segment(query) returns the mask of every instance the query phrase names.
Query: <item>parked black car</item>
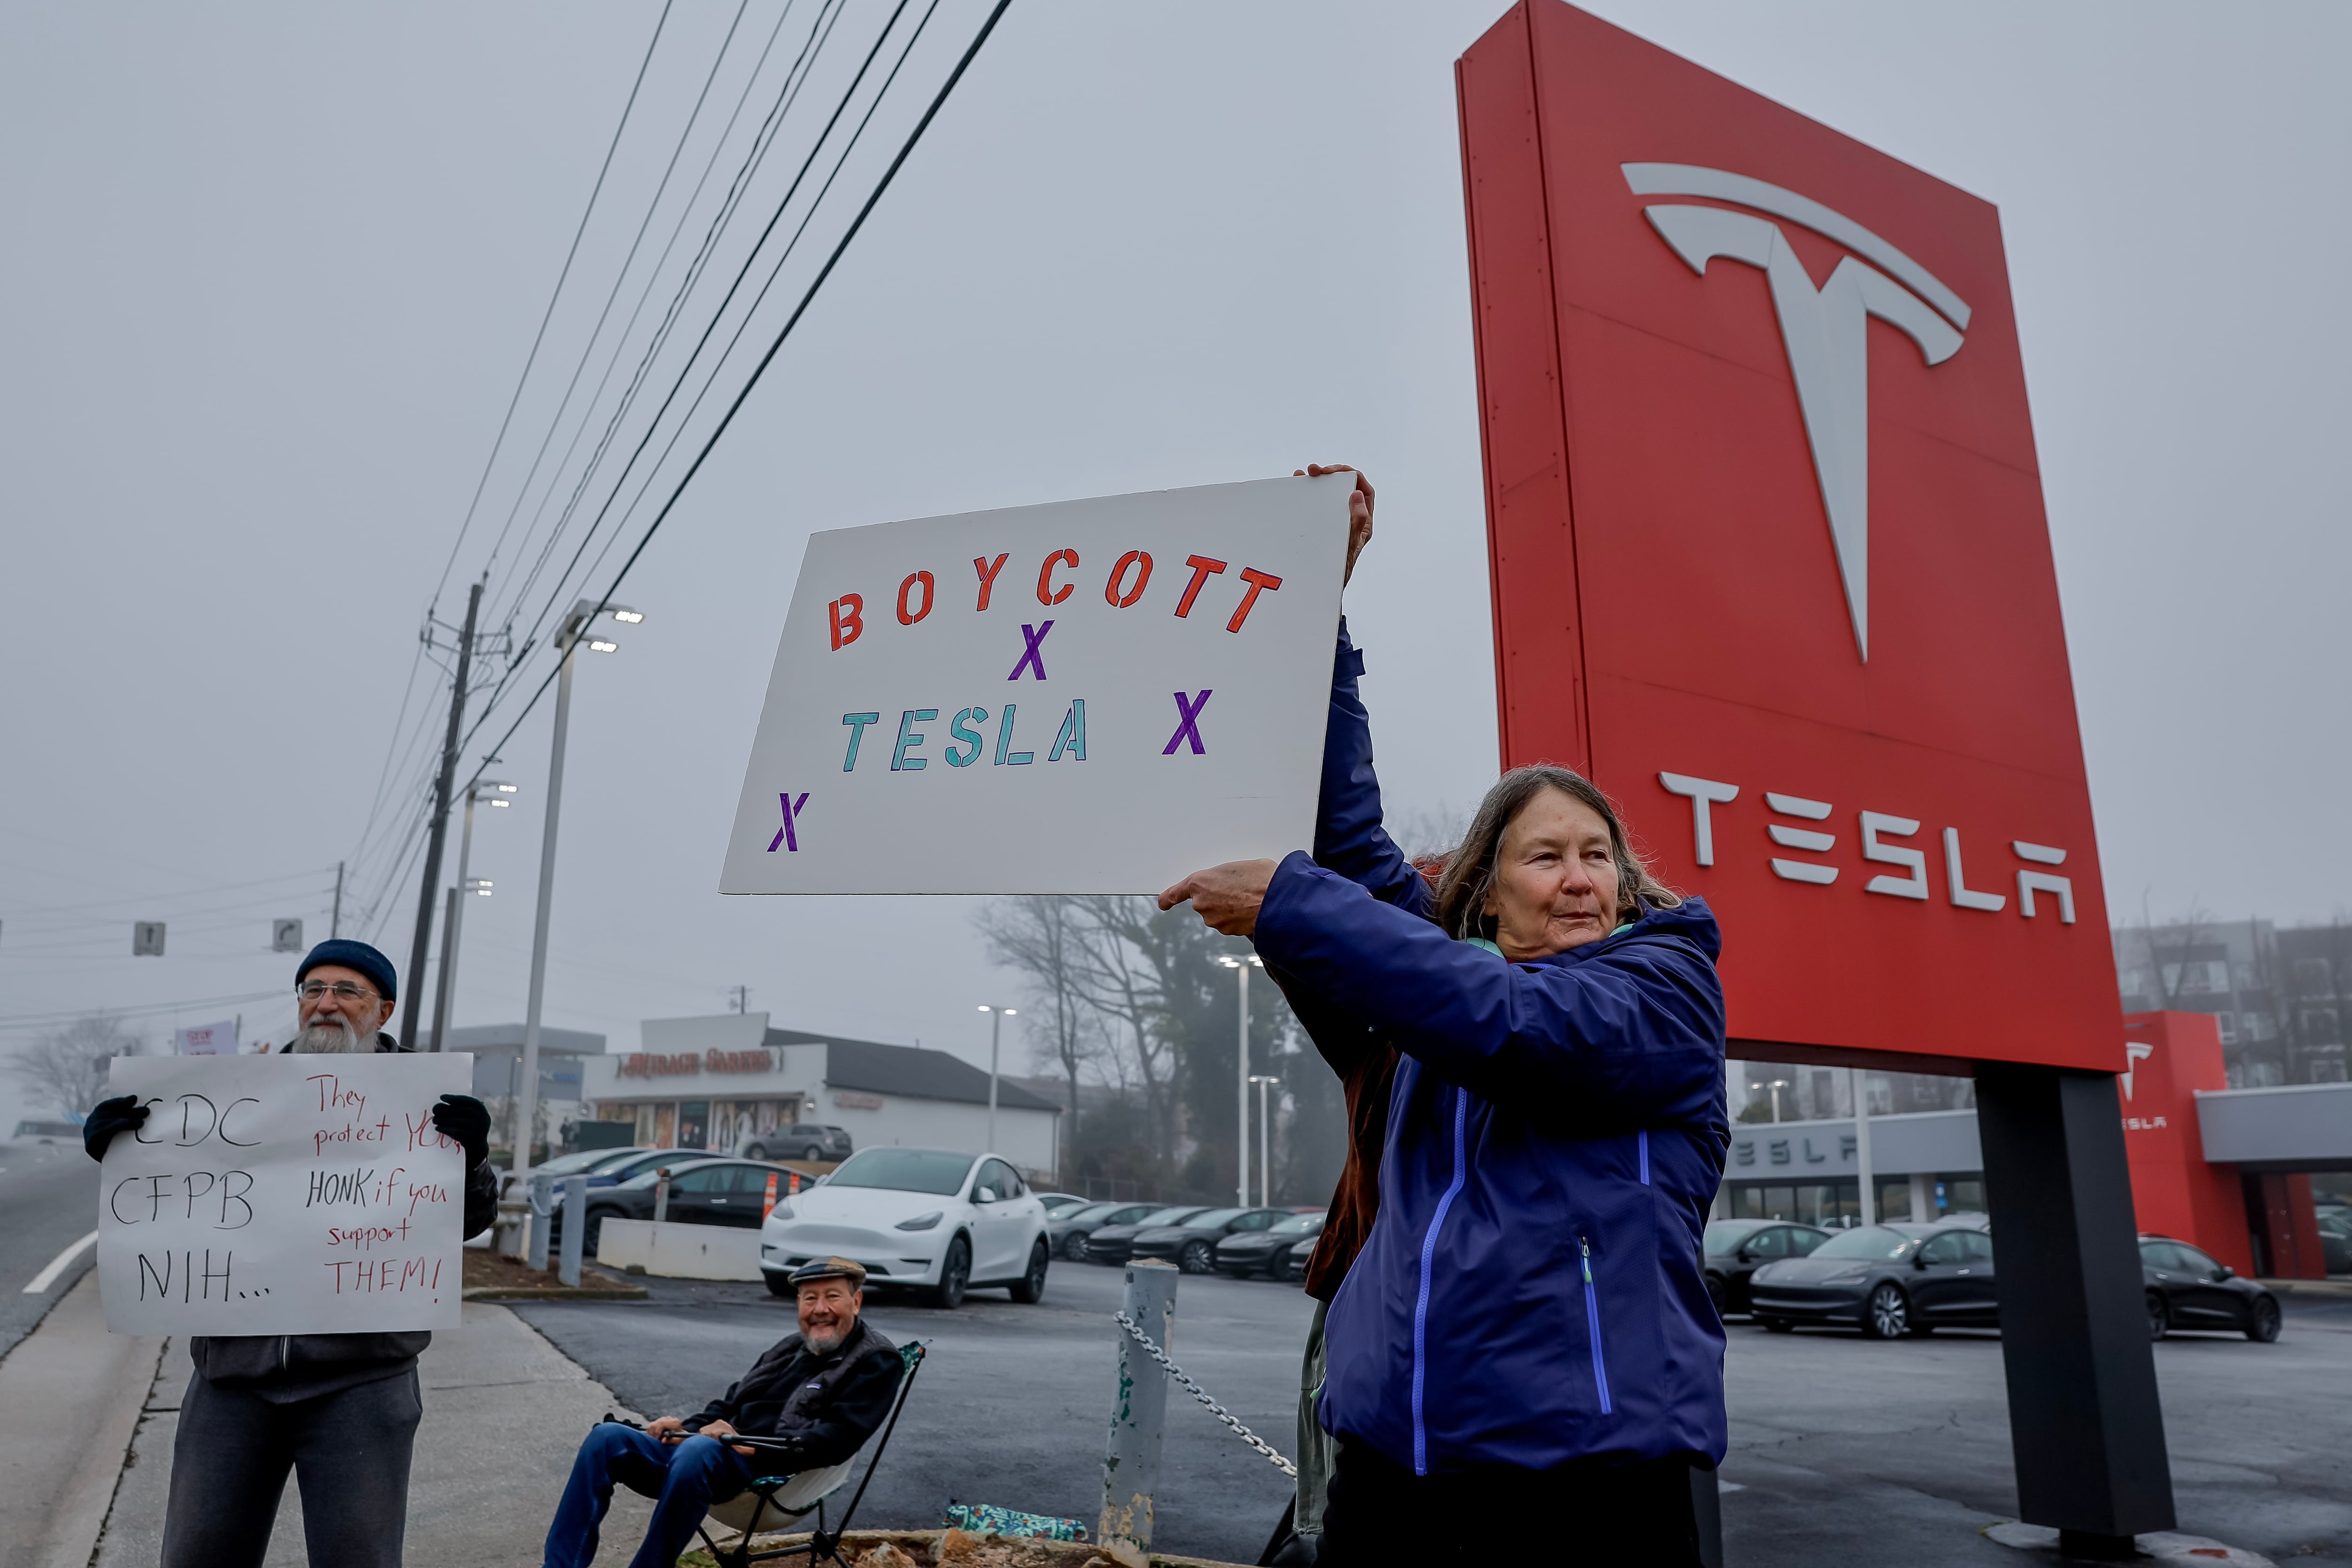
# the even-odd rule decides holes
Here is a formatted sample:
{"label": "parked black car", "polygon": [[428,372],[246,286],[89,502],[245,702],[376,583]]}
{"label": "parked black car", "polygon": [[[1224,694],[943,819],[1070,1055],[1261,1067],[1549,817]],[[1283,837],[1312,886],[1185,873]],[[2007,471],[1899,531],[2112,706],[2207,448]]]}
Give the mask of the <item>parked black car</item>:
{"label": "parked black car", "polygon": [[1238,1233],[1260,1233],[1290,1215],[1294,1211],[1280,1208],[1209,1209],[1174,1225],[1140,1228],[1129,1245],[1129,1259],[1149,1258],[1175,1263],[1184,1273],[1203,1274],[1213,1271],[1216,1247],[1223,1237]]}
{"label": "parked black car", "polygon": [[[605,1218],[654,1219],[657,1183],[664,1168],[671,1173],[665,1218],[668,1222],[758,1228],[764,1219],[769,1176],[775,1176],[778,1200],[787,1195],[799,1173],[780,1164],[689,1155],[647,1170],[614,1186],[590,1192],[583,1238],[584,1256],[594,1258]],[[551,1247],[561,1246],[562,1215],[560,1208],[550,1225]]]}
{"label": "parked black car", "polygon": [[1748,1280],[1754,1320],[1771,1331],[1787,1331],[1801,1324],[1859,1327],[1867,1337],[1886,1339],[1930,1332],[1938,1326],[1999,1326],[1990,1233],[1972,1224],[1938,1226],[1893,1223],[1842,1231],[1803,1257],[1762,1264]]}
{"label": "parked black car", "polygon": [[1208,1205],[1186,1205],[1154,1208],[1135,1220],[1099,1226],[1087,1237],[1084,1256],[1088,1262],[1118,1266],[1129,1261],[1136,1236],[1143,1229],[1179,1224],[1206,1211]]}
{"label": "parked black car", "polygon": [[1102,1202],[1047,1218],[1050,1244],[1057,1255],[1074,1260],[1085,1260],[1088,1237],[1103,1226],[1132,1225],[1159,1211],[1161,1205],[1151,1203]]}
{"label": "parked black car", "polygon": [[2188,1244],[2168,1237],[2143,1235],[2138,1241],[2152,1340],[2163,1340],[2171,1331],[2210,1330],[2242,1332],[2249,1340],[2265,1343],[2276,1342],[2282,1328],[2282,1311],[2274,1296],[2259,1283],[2235,1276],[2233,1268],[2220,1263]]}
{"label": "parked black car", "polygon": [[1326,1214],[1287,1214],[1265,1229],[1235,1230],[1216,1244],[1213,1259],[1217,1271],[1236,1278],[1255,1276],[1271,1279],[1285,1279],[1289,1254],[1304,1241],[1307,1250],[1325,1225]]}
{"label": "parked black car", "polygon": [[1305,1276],[1320,1239],[1319,1231],[1316,1237],[1306,1238],[1293,1244],[1283,1257],[1278,1278],[1303,1283]]}
{"label": "parked black car", "polygon": [[1807,1257],[1830,1237],[1831,1232],[1812,1226],[1772,1220],[1746,1218],[1712,1221],[1706,1226],[1703,1239],[1704,1265],[1708,1290],[1720,1315],[1749,1312],[1748,1286],[1750,1277],[1763,1264],[1784,1258]]}
{"label": "parked black car", "polygon": [[754,1160],[797,1159],[810,1163],[845,1162],[854,1151],[850,1135],[841,1127],[811,1123],[796,1123],[778,1126],[767,1133],[754,1135],[745,1141],[739,1152],[742,1157]]}

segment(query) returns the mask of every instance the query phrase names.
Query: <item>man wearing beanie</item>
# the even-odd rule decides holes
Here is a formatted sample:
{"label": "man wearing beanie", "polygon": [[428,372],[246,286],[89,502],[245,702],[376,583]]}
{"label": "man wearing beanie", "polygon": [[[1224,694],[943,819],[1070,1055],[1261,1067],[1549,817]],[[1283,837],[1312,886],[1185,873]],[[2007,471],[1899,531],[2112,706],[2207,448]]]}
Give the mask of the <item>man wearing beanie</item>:
{"label": "man wearing beanie", "polygon": [[[195,1368],[181,1406],[164,1529],[162,1568],[257,1568],[267,1551],[289,1468],[299,1478],[310,1568],[399,1568],[412,1451],[423,1408],[415,1364],[432,1334],[417,1332],[191,1338],[188,1347]],[[407,1052],[413,1047],[382,1032],[395,1006],[395,973],[390,960],[368,943],[336,939],[314,946],[297,971],[299,1033],[283,1049],[301,1053]],[[462,1145],[467,1164],[463,1222],[467,1237],[488,1228],[496,1215],[497,1175],[487,1163],[489,1116],[481,1100],[446,1094],[431,1112],[436,1131]],[[114,1134],[141,1126],[149,1110],[124,1095],[96,1106],[85,1124],[85,1150],[100,1160]]]}

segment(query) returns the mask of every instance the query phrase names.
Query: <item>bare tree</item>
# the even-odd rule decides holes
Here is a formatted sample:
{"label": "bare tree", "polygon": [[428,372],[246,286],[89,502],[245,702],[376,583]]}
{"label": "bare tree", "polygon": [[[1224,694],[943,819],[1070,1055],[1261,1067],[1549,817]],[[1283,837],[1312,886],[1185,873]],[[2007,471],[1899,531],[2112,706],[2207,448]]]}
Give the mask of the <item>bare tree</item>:
{"label": "bare tree", "polygon": [[1166,977],[1153,959],[1156,949],[1149,939],[1152,921],[1160,916],[1154,900],[1134,896],[1089,895],[1069,900],[1079,909],[1088,963],[1083,975],[1084,994],[1109,1026],[1105,1032],[1115,1043],[1112,1058],[1124,1085],[1141,1093],[1162,1161],[1173,1157],[1177,1140],[1177,1100],[1171,1089],[1175,1070],[1175,1043],[1166,1027]]}
{"label": "bare tree", "polygon": [[1077,1135],[1080,1068],[1097,1053],[1099,1034],[1089,1026],[1089,1000],[1084,973],[1092,962],[1073,900],[1058,896],[1025,895],[992,900],[976,919],[992,960],[1022,975],[1034,1020],[1032,1039],[1042,1042],[1068,1081],[1070,1120],[1064,1146],[1075,1146]]}
{"label": "bare tree", "polygon": [[12,1073],[36,1099],[70,1116],[88,1112],[104,1095],[111,1058],[139,1054],[142,1042],[126,1030],[119,1018],[100,1012],[79,1019],[19,1052],[8,1065]]}

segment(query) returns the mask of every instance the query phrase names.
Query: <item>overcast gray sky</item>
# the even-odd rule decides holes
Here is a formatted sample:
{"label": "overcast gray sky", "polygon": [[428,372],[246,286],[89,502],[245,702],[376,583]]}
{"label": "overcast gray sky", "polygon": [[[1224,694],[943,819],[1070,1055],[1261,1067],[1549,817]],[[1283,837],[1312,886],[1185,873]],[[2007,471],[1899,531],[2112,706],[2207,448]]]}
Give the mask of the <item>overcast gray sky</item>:
{"label": "overcast gray sky", "polygon": [[[416,637],[654,25],[652,5],[91,6],[29,0],[0,10],[1,495],[8,593],[0,617],[0,1049],[78,1009],[185,1005],[142,1020],[150,1032],[243,1011],[249,1034],[284,1029],[283,989],[290,963],[266,952],[268,917],[300,914],[322,936],[336,860],[355,855],[411,675]],[[736,984],[783,1024],[985,1053],[979,1002],[1002,996],[961,900],[721,899],[712,889],[764,681],[805,536],[813,528],[1283,472],[1308,459],[1356,461],[1381,483],[1380,538],[1350,592],[1392,806],[1432,811],[1473,802],[1495,767],[1491,660],[1452,61],[1502,10],[1498,0],[1375,5],[1019,2],[626,587],[648,618],[578,680],[558,875],[548,1018],[634,1048],[639,1018],[721,1010]],[[2323,920],[2352,905],[2342,646],[2347,393],[2351,10],[2339,6],[1609,3],[1591,8],[1645,37],[1999,205],[2007,238],[2112,909]],[[512,442],[536,443],[735,8],[679,0],[586,242]],[[474,863],[498,891],[471,908],[457,1021],[521,1016],[549,729],[542,708],[504,750],[521,804],[478,825]],[[352,899],[404,968],[416,887],[379,871]],[[127,956],[134,917],[172,922],[163,959]],[[947,0],[935,23],[944,47],[971,36],[977,0]],[[780,0],[751,0],[737,47],[765,37]],[[926,46],[907,79],[928,92],[949,57]],[[852,0],[841,26],[878,26],[877,0]],[[502,519],[520,465],[485,503]]]}

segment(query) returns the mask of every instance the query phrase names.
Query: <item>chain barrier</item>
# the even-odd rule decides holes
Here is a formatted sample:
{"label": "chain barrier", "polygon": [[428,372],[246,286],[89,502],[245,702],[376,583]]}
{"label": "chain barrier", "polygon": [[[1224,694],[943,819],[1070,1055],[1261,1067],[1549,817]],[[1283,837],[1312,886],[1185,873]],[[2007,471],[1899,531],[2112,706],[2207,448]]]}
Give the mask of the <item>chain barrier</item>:
{"label": "chain barrier", "polygon": [[1161,1352],[1124,1311],[1113,1313],[1114,1320],[1158,1364],[1222,1423],[1232,1430],[1244,1444],[1262,1456],[1285,1475],[1296,1479],[1297,1467],[1238,1421]]}

